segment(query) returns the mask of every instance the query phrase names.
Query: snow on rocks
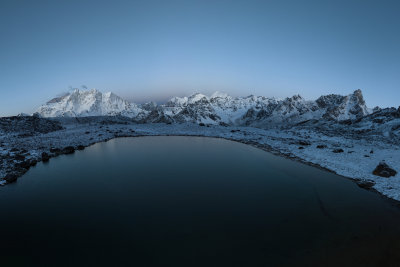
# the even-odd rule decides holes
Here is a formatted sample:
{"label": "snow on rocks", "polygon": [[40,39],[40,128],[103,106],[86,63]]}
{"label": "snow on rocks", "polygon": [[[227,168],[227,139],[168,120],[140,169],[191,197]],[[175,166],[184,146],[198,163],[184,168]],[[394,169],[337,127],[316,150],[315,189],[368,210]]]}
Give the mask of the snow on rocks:
{"label": "snow on rocks", "polygon": [[[370,187],[393,199],[400,200],[400,174],[388,178],[373,175],[374,168],[383,160],[393,169],[400,169],[400,150],[399,146],[379,138],[367,139],[359,138],[355,139],[350,136],[330,135],[314,129],[298,127],[285,129],[264,129],[240,126],[228,126],[210,125],[200,126],[196,123],[169,124],[165,123],[152,123],[140,124],[119,118],[111,118],[74,118],[53,120],[61,125],[61,129],[45,133],[39,132],[29,136],[20,135],[18,131],[5,133],[0,136],[0,186],[14,181],[14,178],[22,175],[36,162],[51,160],[52,157],[75,152],[98,142],[103,142],[118,137],[128,137],[170,135],[180,135],[199,136],[223,138],[248,144],[270,152],[330,170],[340,175],[355,179],[366,187]],[[332,153],[336,149],[342,149],[343,153]],[[16,155],[24,155],[24,159]],[[298,149],[300,144],[304,149]],[[364,157],[367,153],[370,157]],[[372,149],[375,153],[370,153]],[[15,176],[6,176],[10,174]]]}

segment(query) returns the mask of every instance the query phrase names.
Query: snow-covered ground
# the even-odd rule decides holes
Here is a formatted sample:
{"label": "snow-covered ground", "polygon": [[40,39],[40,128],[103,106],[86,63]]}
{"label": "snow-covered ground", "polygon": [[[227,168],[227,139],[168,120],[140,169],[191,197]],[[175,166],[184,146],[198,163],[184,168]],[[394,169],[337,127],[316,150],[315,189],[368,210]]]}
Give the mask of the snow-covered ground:
{"label": "snow-covered ground", "polygon": [[[22,168],[21,163],[30,162],[33,166],[35,161],[41,161],[43,152],[47,153],[51,158],[61,153],[54,150],[72,146],[76,148],[80,146],[86,146],[118,137],[130,137],[160,135],[191,135],[223,138],[253,145],[265,150],[307,163],[314,164],[332,171],[343,176],[364,181],[369,180],[375,183],[373,188],[384,195],[400,201],[400,177],[398,173],[395,177],[385,178],[373,175],[372,172],[381,160],[385,160],[387,164],[396,170],[400,171],[400,147],[393,144],[376,140],[354,139],[341,136],[331,136],[305,128],[277,129],[262,129],[249,127],[219,126],[215,125],[201,126],[192,123],[174,124],[155,123],[141,124],[130,122],[118,122],[96,121],[78,122],[73,120],[62,122],[63,129],[46,133],[24,134],[16,132],[4,132],[0,134],[0,157],[1,161],[0,178],[0,185],[6,184],[5,176],[11,173],[20,176],[26,171],[26,167]],[[334,149],[343,149],[341,153],[333,153]]]}

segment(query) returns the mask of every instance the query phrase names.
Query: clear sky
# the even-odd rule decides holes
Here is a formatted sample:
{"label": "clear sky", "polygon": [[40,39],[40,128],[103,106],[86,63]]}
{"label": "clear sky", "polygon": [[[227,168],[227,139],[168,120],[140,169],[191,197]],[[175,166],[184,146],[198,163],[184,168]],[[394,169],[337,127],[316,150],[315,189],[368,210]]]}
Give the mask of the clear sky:
{"label": "clear sky", "polygon": [[161,101],[175,95],[185,95],[197,92],[208,94],[217,90],[226,92],[235,96],[258,95],[284,97],[298,93],[307,99],[314,99],[324,93],[350,94],[354,89],[362,88],[368,106],[400,106],[400,1],[378,0],[374,1],[364,0],[275,0],[252,1],[196,0],[121,1],[49,0],[0,0],[0,116],[13,115],[23,112],[32,112],[41,104],[72,87],[84,85],[104,91],[111,91],[132,101],[140,102],[152,100]]}

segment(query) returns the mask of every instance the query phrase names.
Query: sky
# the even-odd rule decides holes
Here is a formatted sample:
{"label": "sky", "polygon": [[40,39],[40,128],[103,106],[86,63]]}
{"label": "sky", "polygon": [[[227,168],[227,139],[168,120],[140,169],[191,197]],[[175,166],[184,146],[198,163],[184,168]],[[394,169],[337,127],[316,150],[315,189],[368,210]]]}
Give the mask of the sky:
{"label": "sky", "polygon": [[111,91],[131,101],[138,102],[154,101],[162,102],[173,96],[189,95],[196,92],[210,94],[215,91],[221,91],[236,96],[259,95],[281,98],[299,94],[308,99],[315,99],[321,95],[333,93],[347,95],[358,89],[362,89],[368,106],[400,106],[400,5],[400,1],[394,0],[282,0],[244,1],[206,0],[148,0],[142,1],[34,0],[0,0],[0,116],[16,115],[21,112],[30,113],[52,98],[73,88],[84,85],[104,92]]}

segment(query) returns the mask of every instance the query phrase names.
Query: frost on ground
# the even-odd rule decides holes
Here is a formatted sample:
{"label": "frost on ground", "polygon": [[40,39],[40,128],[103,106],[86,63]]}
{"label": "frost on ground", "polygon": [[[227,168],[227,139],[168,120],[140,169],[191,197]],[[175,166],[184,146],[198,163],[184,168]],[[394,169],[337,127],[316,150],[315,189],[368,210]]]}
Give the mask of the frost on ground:
{"label": "frost on ground", "polygon": [[[189,135],[224,138],[252,145],[271,152],[325,168],[343,176],[363,181],[370,181],[370,185],[376,190],[393,199],[400,200],[400,173],[393,177],[387,178],[372,175],[373,169],[383,160],[395,170],[400,171],[400,153],[398,139],[394,140],[370,131],[364,135],[360,133],[354,135],[355,128],[346,132],[347,128],[340,125],[323,127],[310,126],[306,123],[292,127],[284,128],[264,129],[249,127],[243,127],[196,124],[192,123],[173,124],[157,123],[138,124],[127,118],[117,117],[66,118],[49,120],[45,119],[32,119],[32,117],[13,117],[0,128],[0,185],[12,182],[22,175],[37,162],[62,154],[67,154],[95,143],[109,140],[118,137],[154,136],[159,135]],[[7,127],[19,123],[23,124],[32,123],[31,127]],[[360,124],[358,130],[362,130],[363,124]]]}

